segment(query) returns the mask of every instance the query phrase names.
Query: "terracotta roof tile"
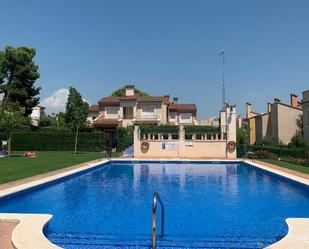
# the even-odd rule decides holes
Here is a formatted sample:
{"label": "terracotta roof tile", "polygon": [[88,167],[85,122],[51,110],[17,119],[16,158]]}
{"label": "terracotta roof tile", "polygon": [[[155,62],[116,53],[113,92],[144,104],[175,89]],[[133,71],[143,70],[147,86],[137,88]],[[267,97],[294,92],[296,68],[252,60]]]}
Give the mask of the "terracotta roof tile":
{"label": "terracotta roof tile", "polygon": [[140,102],[163,102],[164,98],[164,96],[141,96],[139,99]]}
{"label": "terracotta roof tile", "polygon": [[118,103],[119,101],[119,97],[111,96],[107,96],[109,97],[103,97],[100,101],[99,99],[99,103]]}
{"label": "terracotta roof tile", "polygon": [[119,124],[119,123],[118,119],[105,119],[102,117],[100,118],[93,123],[93,126],[98,127],[105,127],[118,126]]}
{"label": "terracotta roof tile", "polygon": [[119,100],[135,100],[139,98],[139,96],[135,95],[131,95],[133,96],[127,96],[119,97]]}
{"label": "terracotta roof tile", "polygon": [[91,112],[99,112],[99,106],[97,105],[92,105],[90,106],[88,111]]}
{"label": "terracotta roof tile", "polygon": [[197,109],[195,104],[177,104],[173,103],[175,104],[170,104],[168,107],[169,110],[184,111],[196,111]]}

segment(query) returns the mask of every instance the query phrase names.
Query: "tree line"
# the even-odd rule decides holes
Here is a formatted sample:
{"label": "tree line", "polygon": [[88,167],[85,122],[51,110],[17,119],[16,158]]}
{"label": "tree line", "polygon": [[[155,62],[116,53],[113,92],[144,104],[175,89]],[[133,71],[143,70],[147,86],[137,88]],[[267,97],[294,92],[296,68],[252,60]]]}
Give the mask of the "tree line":
{"label": "tree line", "polygon": [[[16,128],[31,127],[31,120],[30,116],[34,107],[38,105],[40,101],[39,95],[42,89],[41,87],[36,86],[36,82],[40,78],[39,67],[35,62],[36,49],[25,46],[16,47],[8,46],[2,51],[0,51],[0,132],[9,133]],[[39,124],[43,127],[47,126],[68,129],[74,131],[78,128],[82,129],[87,127],[88,103],[84,102],[81,95],[74,87],[70,87],[65,113],[60,112],[60,113],[47,116],[41,120]]]}

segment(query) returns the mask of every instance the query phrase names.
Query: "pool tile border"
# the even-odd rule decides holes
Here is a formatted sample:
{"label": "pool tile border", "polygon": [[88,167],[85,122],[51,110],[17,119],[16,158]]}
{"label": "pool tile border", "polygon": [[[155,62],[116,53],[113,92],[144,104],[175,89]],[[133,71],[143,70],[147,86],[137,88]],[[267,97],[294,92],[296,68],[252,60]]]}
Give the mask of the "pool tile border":
{"label": "pool tile border", "polygon": [[[35,248],[46,249],[60,249],[62,248],[53,244],[44,236],[43,231],[44,227],[53,216],[49,214],[18,214],[2,213],[0,216],[0,221],[9,221],[18,222],[12,234],[12,243],[16,249],[31,249]],[[290,218],[286,220],[289,228],[288,234],[281,240],[267,247],[267,249],[283,249],[287,248],[292,249],[305,249],[309,248],[309,219],[305,218]],[[0,191],[0,198],[10,195],[47,183],[82,172],[86,170],[91,169],[111,161],[105,159],[94,163],[89,163],[76,169],[70,170],[51,176],[45,177],[41,179],[11,187]],[[149,159],[149,160],[134,158],[119,158],[115,159],[112,159],[111,162],[127,161],[140,162],[148,161],[163,162],[181,161],[190,162],[215,162],[242,162],[239,160],[209,159]],[[275,169],[248,160],[246,163],[253,166],[284,177],[289,179],[309,186],[309,180]]]}

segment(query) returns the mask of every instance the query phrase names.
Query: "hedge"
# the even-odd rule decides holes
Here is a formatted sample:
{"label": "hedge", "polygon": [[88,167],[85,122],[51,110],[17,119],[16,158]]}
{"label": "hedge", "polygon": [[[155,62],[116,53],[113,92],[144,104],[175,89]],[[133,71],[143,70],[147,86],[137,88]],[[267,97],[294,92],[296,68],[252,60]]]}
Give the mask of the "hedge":
{"label": "hedge", "polygon": [[[247,145],[247,150],[245,151],[255,151],[262,150],[270,152],[278,156],[279,157],[287,157],[302,158],[306,158],[306,153],[304,148],[293,148],[293,149],[286,147],[282,146],[278,147],[274,146],[269,146],[251,145]],[[243,156],[245,152],[244,145],[237,145],[237,157],[241,157]]]}
{"label": "hedge", "polygon": [[184,129],[186,134],[215,134],[220,133],[220,129],[219,127],[209,126],[185,126]]}
{"label": "hedge", "polygon": [[[15,132],[11,134],[12,142],[11,140],[12,150],[19,151],[25,151],[29,150],[40,151],[73,151],[75,143],[75,133],[59,133],[37,132]],[[105,141],[103,133],[79,133],[78,138],[77,150],[82,151],[102,151],[104,148],[104,143]],[[1,133],[0,138],[5,138],[5,135]]]}
{"label": "hedge", "polygon": [[141,125],[139,129],[140,129],[141,134],[160,134],[158,133],[165,134],[178,134],[179,132],[179,126],[171,125],[158,125],[160,126],[154,125]]}

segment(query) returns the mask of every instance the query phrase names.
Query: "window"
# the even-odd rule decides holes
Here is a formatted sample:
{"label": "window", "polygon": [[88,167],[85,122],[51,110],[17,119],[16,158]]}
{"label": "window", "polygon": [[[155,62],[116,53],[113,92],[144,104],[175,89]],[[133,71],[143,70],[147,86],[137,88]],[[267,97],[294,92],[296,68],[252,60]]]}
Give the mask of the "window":
{"label": "window", "polygon": [[190,113],[181,113],[180,116],[180,122],[183,123],[191,123],[192,121],[192,114]]}
{"label": "window", "polygon": [[117,118],[119,117],[118,112],[119,108],[117,107],[105,107],[106,114],[106,118]]}
{"label": "window", "polygon": [[154,117],[154,108],[142,108],[142,116],[147,117]]}
{"label": "window", "polygon": [[133,107],[123,107],[123,115],[124,119],[133,119]]}
{"label": "window", "polygon": [[175,120],[177,113],[175,112],[170,112],[169,117],[170,120]]}

